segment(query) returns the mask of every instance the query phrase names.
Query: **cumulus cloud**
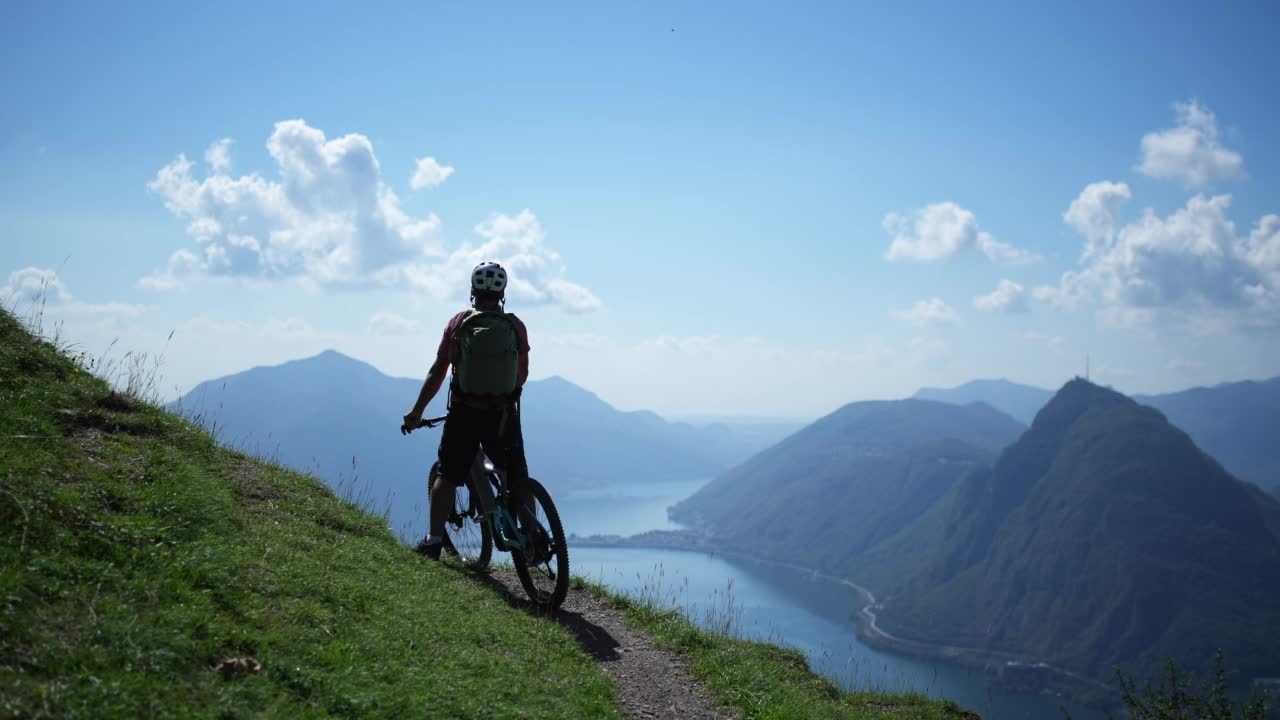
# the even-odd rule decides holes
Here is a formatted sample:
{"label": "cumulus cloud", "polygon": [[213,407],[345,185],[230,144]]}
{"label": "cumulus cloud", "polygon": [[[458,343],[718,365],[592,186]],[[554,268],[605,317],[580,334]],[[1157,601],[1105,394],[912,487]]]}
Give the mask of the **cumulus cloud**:
{"label": "cumulus cloud", "polygon": [[368,138],[354,133],[330,140],[300,119],[277,123],[266,147],[280,170],[280,181],[268,180],[256,174],[234,177],[216,168],[208,177],[196,178],[192,164],[183,154],[160,170],[149,185],[175,216],[189,221],[186,234],[196,243],[196,250],[182,249],[172,256],[165,270],[142,282],[146,286],[158,288],[179,285],[185,273],[270,279],[296,277],[329,286],[355,286],[369,283],[377,272],[397,263],[439,251],[434,236],[440,224],[438,217],[412,218],[401,209],[396,194],[380,181],[378,163]]}
{"label": "cumulus cloud", "polygon": [[974,213],[952,202],[943,202],[928,205],[905,216],[890,212],[882,221],[882,226],[892,239],[886,257],[891,260],[904,259],[924,261],[940,260],[964,253],[980,253],[992,260],[1014,263],[1023,263],[1035,260],[1035,255],[996,240],[991,234],[980,229]]}
{"label": "cumulus cloud", "polygon": [[1071,204],[1063,216],[1064,220],[1086,238],[1085,257],[1090,257],[1096,253],[1104,251],[1113,242],[1120,223],[1119,216],[1120,207],[1132,197],[1128,184],[1105,181],[1089,184]]}
{"label": "cumulus cloud", "polygon": [[[149,185],[174,215],[187,222],[186,233],[192,244],[173,253],[163,267],[140,281],[140,286],[161,290],[181,287],[189,277],[229,277],[262,282],[293,279],[328,288],[392,287],[426,291],[438,297],[466,296],[470,267],[484,258],[503,261],[511,275],[511,295],[527,302],[556,305],[572,311],[590,311],[601,305],[589,289],[566,280],[560,256],[544,244],[544,234],[533,213],[527,210],[514,217],[497,213],[475,228],[481,239],[450,251],[437,239],[441,221],[434,213],[415,218],[402,209],[398,195],[381,180],[380,166],[368,137],[355,133],[332,139],[299,119],[277,122],[266,146],[278,169],[279,179],[267,179],[255,173],[236,177],[230,174],[229,139],[219,140],[205,153],[212,172],[199,178],[192,163],[183,154],[161,169]],[[438,185],[454,171],[430,158],[422,158],[410,183],[416,188]]]}
{"label": "cumulus cloud", "polygon": [[410,187],[415,190],[438,187],[454,172],[455,168],[448,166],[443,166],[433,157],[425,157],[416,160],[416,169],[410,180]]}
{"label": "cumulus cloud", "polygon": [[1280,215],[1270,214],[1262,218],[1244,243],[1242,249],[1245,260],[1266,278],[1268,287],[1274,290],[1280,288]]}
{"label": "cumulus cloud", "polygon": [[1127,187],[1114,185],[1109,192],[1098,192],[1100,183],[1088,186],[1063,217],[1087,238],[1079,269],[1065,272],[1056,286],[1036,287],[1035,297],[1068,308],[1088,299],[1103,303],[1102,318],[1116,325],[1136,326],[1149,324],[1172,312],[1197,321],[1203,328],[1222,327],[1222,320],[1211,320],[1205,313],[1230,313],[1248,325],[1275,325],[1275,310],[1280,307],[1280,217],[1266,215],[1247,237],[1240,237],[1227,214],[1232,198],[1228,195],[1190,197],[1184,207],[1163,218],[1148,207],[1136,221],[1121,226],[1113,212],[1128,195]]}
{"label": "cumulus cloud", "polygon": [[213,171],[217,173],[228,172],[231,168],[231,164],[229,150],[233,140],[229,138],[224,138],[213,142],[205,152],[205,160]]}
{"label": "cumulus cloud", "polygon": [[86,303],[75,299],[54,270],[32,267],[27,267],[10,273],[7,283],[0,287],[0,304],[20,312],[25,308],[42,308],[48,311],[66,315],[115,316],[129,316],[141,314],[144,309],[140,306],[117,302],[100,303]]}
{"label": "cumulus cloud", "polygon": [[977,309],[989,312],[1000,312],[1008,314],[1014,314],[1026,312],[1025,292],[1022,285],[1007,279],[1002,279],[995,290],[990,294],[974,297],[974,305]]}
{"label": "cumulus cloud", "polygon": [[1154,178],[1180,182],[1188,188],[1201,187],[1214,180],[1240,178],[1244,176],[1242,155],[1222,146],[1219,141],[1215,114],[1194,100],[1174,104],[1177,121],[1176,127],[1145,134],[1141,141],[1142,159],[1137,171]]}
{"label": "cumulus cloud", "polygon": [[11,273],[6,284],[0,288],[0,304],[11,307],[27,304],[50,303],[56,304],[71,301],[71,296],[55,271],[33,267],[27,267]]}
{"label": "cumulus cloud", "polygon": [[468,243],[450,253],[440,262],[412,264],[403,269],[404,277],[410,286],[442,300],[467,296],[471,269],[481,261],[493,260],[502,264],[509,273],[507,297],[523,304],[546,304],[558,306],[570,312],[588,312],[601,308],[601,302],[589,289],[563,279],[564,266],[560,255],[546,246],[544,231],[535,214],[526,208],[516,215],[494,214],[473,228],[483,241],[474,244]]}
{"label": "cumulus cloud", "polygon": [[957,321],[957,314],[952,308],[939,298],[935,297],[928,300],[919,301],[911,309],[893,311],[894,316],[904,320],[917,327],[952,324]]}

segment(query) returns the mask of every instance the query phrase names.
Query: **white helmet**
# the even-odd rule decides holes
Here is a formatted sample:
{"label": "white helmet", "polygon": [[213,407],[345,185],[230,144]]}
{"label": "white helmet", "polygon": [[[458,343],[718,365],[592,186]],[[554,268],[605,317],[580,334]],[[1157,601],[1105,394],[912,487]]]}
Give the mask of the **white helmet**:
{"label": "white helmet", "polygon": [[471,285],[473,291],[503,293],[507,284],[507,274],[504,268],[496,262],[490,261],[485,261],[476,266],[472,274]]}

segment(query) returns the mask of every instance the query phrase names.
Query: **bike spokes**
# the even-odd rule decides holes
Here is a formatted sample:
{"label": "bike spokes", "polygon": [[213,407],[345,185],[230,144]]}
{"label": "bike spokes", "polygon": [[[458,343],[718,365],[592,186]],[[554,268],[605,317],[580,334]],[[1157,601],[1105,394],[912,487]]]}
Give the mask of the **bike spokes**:
{"label": "bike spokes", "polygon": [[568,588],[569,578],[568,552],[564,540],[563,528],[557,511],[548,493],[539,483],[530,479],[530,488],[534,503],[532,510],[524,507],[516,508],[523,518],[526,547],[522,550],[513,549],[512,557],[523,586],[535,604],[549,608],[558,607],[563,601]]}
{"label": "bike spokes", "polygon": [[491,552],[491,542],[489,536],[489,530],[480,511],[481,506],[472,495],[472,485],[470,483],[456,489],[454,506],[446,522],[444,540],[447,555],[467,565],[481,568],[487,566]]}

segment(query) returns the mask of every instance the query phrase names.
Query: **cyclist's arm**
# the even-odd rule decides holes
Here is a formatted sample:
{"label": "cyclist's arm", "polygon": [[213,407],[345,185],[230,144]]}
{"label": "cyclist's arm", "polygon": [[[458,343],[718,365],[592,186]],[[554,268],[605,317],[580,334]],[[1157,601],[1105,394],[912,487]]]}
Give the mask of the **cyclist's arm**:
{"label": "cyclist's arm", "polygon": [[517,387],[522,387],[525,383],[528,377],[529,371],[529,353],[526,351],[519,353],[518,357],[517,378]]}
{"label": "cyclist's arm", "polygon": [[438,392],[448,371],[449,363],[447,359],[438,357],[430,368],[413,409],[409,415],[416,418],[420,418],[429,403]]}

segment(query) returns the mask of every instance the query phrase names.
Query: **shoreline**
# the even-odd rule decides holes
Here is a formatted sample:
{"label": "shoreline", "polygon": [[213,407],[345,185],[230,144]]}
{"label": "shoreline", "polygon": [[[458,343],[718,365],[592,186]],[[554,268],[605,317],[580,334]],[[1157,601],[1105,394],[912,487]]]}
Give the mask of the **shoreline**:
{"label": "shoreline", "polygon": [[856,616],[855,633],[858,639],[869,647],[915,658],[935,659],[981,670],[1001,686],[1011,691],[1066,696],[1074,702],[1104,708],[1117,697],[1114,689],[1098,681],[1070,671],[1009,653],[920,641],[896,636],[880,626],[876,610],[883,609],[870,589],[849,579],[829,575],[811,567],[759,557],[717,546],[704,536],[698,536],[689,531],[657,530],[630,536],[569,536],[568,542],[582,547],[671,550],[719,555],[806,573],[816,578],[854,589],[865,601]]}

